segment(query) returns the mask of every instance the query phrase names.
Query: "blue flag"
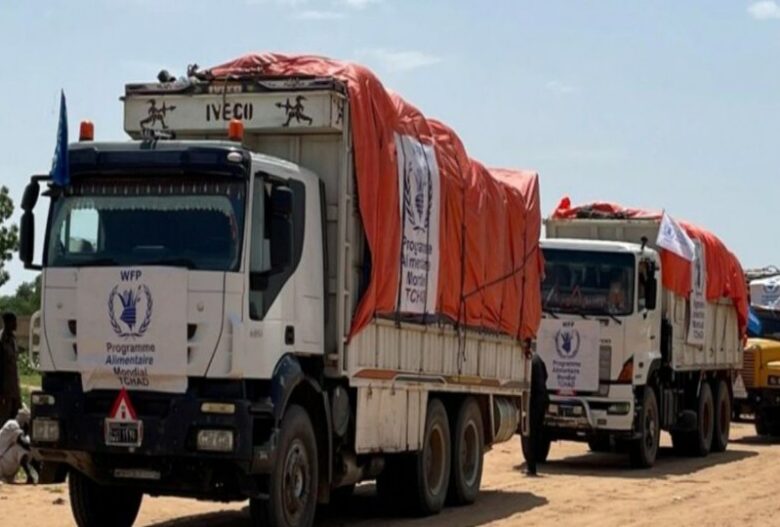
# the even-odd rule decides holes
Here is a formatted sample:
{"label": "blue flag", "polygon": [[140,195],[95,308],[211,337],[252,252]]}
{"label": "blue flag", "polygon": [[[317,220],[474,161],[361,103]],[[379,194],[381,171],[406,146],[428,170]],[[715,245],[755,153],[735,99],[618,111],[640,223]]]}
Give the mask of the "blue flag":
{"label": "blue flag", "polygon": [[66,101],[64,91],[61,91],[61,95],[59,119],[57,134],[57,139],[55,151],[50,174],[54,184],[61,187],[67,187],[70,183],[69,163],[68,140],[68,127]]}

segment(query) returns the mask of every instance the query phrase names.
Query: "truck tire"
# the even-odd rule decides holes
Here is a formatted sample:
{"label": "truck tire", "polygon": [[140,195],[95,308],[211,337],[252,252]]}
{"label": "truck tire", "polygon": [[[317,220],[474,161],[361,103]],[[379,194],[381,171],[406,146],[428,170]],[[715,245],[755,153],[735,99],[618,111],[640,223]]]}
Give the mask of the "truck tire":
{"label": "truck tire", "polygon": [[[545,463],[548,458],[551,446],[551,440],[547,434],[540,440],[540,450],[538,453],[537,464]],[[530,455],[530,437],[526,436],[521,436],[521,445],[524,458],[527,461]]]}
{"label": "truck tire", "polygon": [[705,457],[709,454],[712,443],[714,431],[714,408],[713,395],[709,383],[703,382],[701,386],[698,403],[697,420],[697,429],[692,442],[690,455],[701,457]]}
{"label": "truck tire", "polygon": [[[440,512],[444,505],[448,492],[450,477],[452,457],[451,450],[451,437],[448,416],[443,404],[439,399],[431,398],[428,405],[422,450],[413,456],[410,474],[411,478],[410,487],[413,491],[410,504],[412,513],[422,516],[431,515]],[[403,485],[403,481],[395,483]]]}
{"label": "truck tire", "polygon": [[660,424],[657,400],[654,390],[647,386],[644,391],[642,402],[641,412],[639,416],[639,430],[640,438],[631,443],[629,452],[631,465],[636,468],[648,468],[653,466],[656,460],[659,446],[660,432]]}
{"label": "truck tire", "polygon": [[287,410],[281,424],[279,441],[276,456],[270,476],[268,488],[269,496],[268,500],[258,499],[250,499],[250,510],[251,524],[258,527],[269,525],[281,527],[309,527],[313,524],[317,502],[318,474],[318,464],[316,440],[312,424],[307,412],[300,406],[293,404]]}
{"label": "truck tire", "polygon": [[711,449],[712,452],[724,452],[727,448],[729,437],[731,416],[732,414],[732,406],[728,387],[724,381],[722,380],[716,382],[715,400],[714,409],[714,428]]}
{"label": "truck tire", "polygon": [[480,408],[476,401],[473,397],[468,397],[460,406],[453,430],[451,472],[449,499],[451,503],[458,505],[472,504],[476,499],[480,489],[483,467],[484,445],[484,434],[483,421]]}
{"label": "truck tire", "polygon": [[135,521],[141,505],[143,494],[137,491],[116,487],[101,486],[76,470],[71,470],[68,479],[69,490],[72,513],[78,527],[131,527]]}

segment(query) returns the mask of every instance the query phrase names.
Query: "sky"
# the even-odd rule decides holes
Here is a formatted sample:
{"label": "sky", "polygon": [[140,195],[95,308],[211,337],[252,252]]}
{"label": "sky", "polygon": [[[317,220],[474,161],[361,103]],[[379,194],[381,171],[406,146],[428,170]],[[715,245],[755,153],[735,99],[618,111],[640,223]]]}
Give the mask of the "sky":
{"label": "sky", "polygon": [[[470,156],[490,166],[536,169],[540,174],[543,215],[549,214],[564,194],[576,202],[603,200],[666,211],[714,231],[748,268],[780,263],[775,200],[780,194],[780,67],[780,5],[774,1],[708,0],[626,1],[397,0],[53,0],[46,2],[0,0],[0,180],[18,204],[30,174],[49,172],[55,144],[59,91],[66,91],[71,139],[83,118],[94,121],[97,140],[123,140],[121,96],[125,82],[153,81],[161,68],[180,76],[192,62],[207,68],[251,51],[306,52],[361,62],[375,71],[389,89],[394,89],[428,115],[448,123],[459,133]],[[0,294],[11,294],[20,282],[35,277],[16,260],[8,266],[12,280],[0,289]],[[38,208],[39,223],[46,212]]]}

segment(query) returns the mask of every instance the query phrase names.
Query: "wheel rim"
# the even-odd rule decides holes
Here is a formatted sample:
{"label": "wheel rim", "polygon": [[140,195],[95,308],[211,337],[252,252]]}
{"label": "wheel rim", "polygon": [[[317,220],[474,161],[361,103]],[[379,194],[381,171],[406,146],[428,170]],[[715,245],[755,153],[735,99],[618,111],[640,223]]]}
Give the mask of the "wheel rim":
{"label": "wheel rim", "polygon": [[298,524],[304,514],[311,490],[311,482],[309,478],[310,470],[308,455],[302,440],[296,439],[292,443],[287,453],[284,469],[282,485],[283,506],[285,515],[290,524]]}
{"label": "wheel rim", "polygon": [[424,454],[424,463],[427,482],[431,495],[439,495],[444,484],[445,458],[446,457],[444,433],[439,424],[432,426]]}
{"label": "wheel rim", "polygon": [[463,480],[466,485],[470,487],[474,485],[478,476],[479,460],[480,455],[478,433],[476,425],[473,421],[469,421],[464,428],[460,448],[460,466],[462,470]]}

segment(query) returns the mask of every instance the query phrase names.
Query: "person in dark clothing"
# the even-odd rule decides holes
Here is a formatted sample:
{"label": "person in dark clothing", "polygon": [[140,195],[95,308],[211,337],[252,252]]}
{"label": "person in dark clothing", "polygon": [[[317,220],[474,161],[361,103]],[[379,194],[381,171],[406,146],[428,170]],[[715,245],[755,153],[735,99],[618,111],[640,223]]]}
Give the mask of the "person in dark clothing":
{"label": "person in dark clothing", "polygon": [[532,358],[531,367],[530,425],[528,444],[526,455],[526,474],[533,476],[537,476],[537,463],[543,456],[542,451],[545,439],[544,428],[544,419],[549,401],[546,384],[548,375],[544,362],[538,354],[534,353]]}
{"label": "person in dark clothing", "polygon": [[17,320],[15,314],[5,312],[2,316],[3,322],[3,329],[0,335],[0,423],[4,423],[8,420],[14,418],[22,407],[20,387],[17,363],[17,347],[15,333],[17,326]]}

